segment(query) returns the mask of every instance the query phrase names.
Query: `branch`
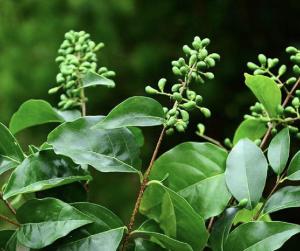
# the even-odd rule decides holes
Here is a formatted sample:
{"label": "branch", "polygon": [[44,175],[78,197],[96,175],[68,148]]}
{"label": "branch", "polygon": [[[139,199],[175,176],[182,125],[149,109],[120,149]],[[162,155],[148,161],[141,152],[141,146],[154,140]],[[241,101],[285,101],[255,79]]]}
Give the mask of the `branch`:
{"label": "branch", "polygon": [[5,216],[4,215],[0,215],[0,220],[6,221],[7,222],[18,227],[22,226],[18,223],[16,222],[15,222],[12,220],[11,220]]}
{"label": "branch", "polygon": [[0,200],[2,200],[9,210],[15,215],[16,215],[16,212],[12,205],[6,200],[3,199],[3,196],[1,192],[0,194]]}

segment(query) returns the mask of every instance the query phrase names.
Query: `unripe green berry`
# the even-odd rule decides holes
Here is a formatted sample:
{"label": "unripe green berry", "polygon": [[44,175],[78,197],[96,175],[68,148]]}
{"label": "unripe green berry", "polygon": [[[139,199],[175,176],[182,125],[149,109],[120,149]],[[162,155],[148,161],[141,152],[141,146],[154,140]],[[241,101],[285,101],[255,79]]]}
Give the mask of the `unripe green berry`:
{"label": "unripe green berry", "polygon": [[293,71],[298,77],[300,74],[300,67],[298,65],[294,65],[293,67]]}
{"label": "unripe green berry", "polygon": [[290,54],[294,54],[297,53],[298,50],[294,47],[292,46],[290,46],[286,48],[286,52]]}
{"label": "unripe green berry", "polygon": [[196,95],[195,101],[197,105],[200,105],[202,103],[203,99],[201,95]]}
{"label": "unripe green berry", "polygon": [[196,92],[195,91],[187,90],[186,93],[188,99],[190,100],[194,100],[196,97]]}
{"label": "unripe green berry", "polygon": [[184,122],[188,122],[189,120],[189,113],[188,112],[184,110],[180,110],[180,112],[182,119]]}
{"label": "unripe green berry", "polygon": [[197,64],[197,69],[200,70],[205,70],[207,67],[206,63],[203,61],[199,61]]}
{"label": "unripe green berry", "polygon": [[196,56],[195,54],[191,56],[189,60],[189,65],[192,66],[197,62],[197,54]]}
{"label": "unripe green berry", "polygon": [[175,127],[178,132],[180,132],[180,133],[185,131],[185,127],[181,124],[176,124],[176,126]]}
{"label": "unripe green berry", "polygon": [[169,110],[168,114],[171,116],[175,115],[177,110],[175,109],[177,108],[173,108]]}
{"label": "unripe green berry", "polygon": [[259,69],[259,66],[251,62],[249,62],[248,61],[247,66],[249,69],[254,71],[255,70]]}
{"label": "unripe green berry", "polygon": [[172,98],[177,101],[180,102],[182,101],[182,96],[179,92],[175,92],[174,94],[173,92]]}
{"label": "unripe green berry", "polygon": [[172,67],[173,66],[180,67],[180,66],[179,62],[174,60],[174,61],[171,62]]}
{"label": "unripe green berry", "polygon": [[204,48],[200,50],[198,54],[198,56],[199,60],[203,60],[207,57],[208,53],[208,51]]}
{"label": "unripe green berry", "polygon": [[158,91],[150,86],[146,86],[145,89],[146,93],[151,94],[157,94],[158,92]]}
{"label": "unripe green berry", "polygon": [[287,69],[286,65],[281,65],[278,71],[278,76],[282,76],[287,70]]}
{"label": "unripe green berry", "polygon": [[277,129],[276,128],[272,128],[271,133],[272,135],[276,135],[277,133]]}
{"label": "unripe green berry", "polygon": [[197,40],[194,40],[192,43],[193,48],[197,50],[201,49],[202,48],[201,41]]}
{"label": "unripe green berry", "polygon": [[231,148],[233,145],[230,139],[229,138],[225,138],[224,143],[225,146],[229,148]]}
{"label": "unripe green berry", "polygon": [[186,109],[187,110],[191,110],[195,108],[196,106],[196,102],[192,101],[189,101],[189,102],[182,104],[182,107]]}
{"label": "unripe green berry", "polygon": [[197,125],[198,131],[198,132],[200,135],[204,135],[205,131],[205,127],[204,124],[200,123]]}
{"label": "unripe green berry", "polygon": [[173,66],[172,69],[173,73],[176,75],[180,76],[181,74],[181,72],[179,68],[175,66]]}
{"label": "unripe green berry", "polygon": [[166,124],[169,128],[170,127],[174,126],[177,121],[176,117],[170,117]]}
{"label": "unripe green berry", "polygon": [[170,110],[166,107],[163,107],[163,110],[165,114]]}
{"label": "unripe green berry", "polygon": [[279,59],[277,58],[273,58],[275,59],[268,59],[268,67],[271,68],[275,67],[279,62]]}
{"label": "unripe green berry", "polygon": [[300,64],[300,55],[298,52],[296,55],[292,55],[290,58],[293,63]]}
{"label": "unripe green berry", "polygon": [[259,54],[258,57],[259,62],[264,66],[266,65],[267,59],[265,55],[263,54]]}
{"label": "unripe green berry", "polygon": [[165,78],[161,78],[158,82],[158,87],[161,92],[163,92],[167,81]]}
{"label": "unripe green berry", "polygon": [[170,128],[166,130],[166,135],[168,135],[169,136],[174,134],[174,129],[172,128]]}
{"label": "unripe green berry", "polygon": [[260,69],[256,69],[258,70],[255,70],[253,74],[256,75],[261,75],[265,73],[265,71]]}
{"label": "unripe green berry", "polygon": [[259,139],[257,139],[253,142],[258,146],[261,144],[261,140]]}
{"label": "unripe green berry", "polygon": [[294,97],[296,98],[293,98],[292,103],[293,106],[297,108],[299,108],[300,102],[299,98],[298,97]]}
{"label": "unripe green berry", "polygon": [[214,67],[216,64],[214,59],[209,57],[208,56],[205,60],[206,64],[210,67]]}
{"label": "unripe green berry", "polygon": [[295,95],[296,93],[296,96],[300,97],[300,90],[296,90]]}
{"label": "unripe green berry", "polygon": [[186,66],[182,66],[181,68],[180,66],[180,71],[182,75],[184,75],[188,73],[189,69],[190,68]]}
{"label": "unripe green berry", "polygon": [[191,53],[191,49],[188,45],[184,45],[183,48],[183,52],[188,55]]}
{"label": "unripe green berry", "polygon": [[201,107],[200,110],[205,117],[207,118],[211,117],[211,113],[209,109],[204,107]]}
{"label": "unripe green berry", "polygon": [[220,55],[217,53],[213,53],[208,56],[212,58],[215,60],[219,61],[220,59]]}
{"label": "unripe green berry", "polygon": [[183,84],[176,84],[172,86],[171,91],[173,92],[177,92],[182,85]]}
{"label": "unripe green berry", "polygon": [[291,134],[292,132],[293,134],[298,132],[299,130],[297,127],[291,126],[289,124],[288,128]]}
{"label": "unripe green berry", "polygon": [[57,74],[56,78],[56,82],[59,83],[61,83],[65,81],[65,79],[61,73],[60,73],[58,74]]}
{"label": "unripe green berry", "polygon": [[293,84],[298,80],[294,77],[290,77],[292,78],[289,78],[286,82],[288,85]]}
{"label": "unripe green berry", "polygon": [[202,47],[205,47],[209,45],[210,43],[210,39],[208,38],[204,38],[201,42]]}
{"label": "unripe green berry", "polygon": [[285,108],[285,112],[291,113],[295,114],[296,112],[296,110],[291,106],[289,106]]}
{"label": "unripe green berry", "polygon": [[211,72],[208,72],[204,73],[204,75],[207,79],[211,80],[214,79],[214,74]]}
{"label": "unripe green berry", "polygon": [[246,198],[245,198],[241,200],[237,206],[237,207],[241,208],[245,208],[246,207],[248,203],[248,199]]}
{"label": "unripe green berry", "polygon": [[282,105],[278,105],[277,108],[278,115],[279,113],[280,115],[283,114],[284,110],[283,106]]}
{"label": "unripe green berry", "polygon": [[59,85],[58,87],[54,87],[50,89],[49,88],[48,94],[53,94],[57,92],[61,87]]}

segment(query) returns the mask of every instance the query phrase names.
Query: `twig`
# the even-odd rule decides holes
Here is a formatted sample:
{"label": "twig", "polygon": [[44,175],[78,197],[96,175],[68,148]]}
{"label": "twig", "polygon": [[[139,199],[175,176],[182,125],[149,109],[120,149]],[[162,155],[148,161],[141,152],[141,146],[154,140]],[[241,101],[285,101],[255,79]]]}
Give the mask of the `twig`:
{"label": "twig", "polygon": [[3,199],[3,196],[1,192],[0,194],[0,198],[5,204],[10,211],[15,215],[16,215],[16,212],[12,205],[6,200]]}
{"label": "twig", "polygon": [[196,132],[197,135],[202,138],[222,148],[226,150],[227,152],[227,149],[218,141],[206,135],[202,134]]}
{"label": "twig", "polygon": [[212,226],[213,228],[214,218],[216,217],[211,217],[207,228],[208,232],[211,232]]}
{"label": "twig", "polygon": [[148,167],[144,175],[144,176],[140,189],[134,208],[134,209],[131,216],[130,221],[127,228],[128,228],[128,231],[125,237],[125,239],[122,246],[122,251],[125,251],[129,240],[130,235],[132,231],[135,221],[135,219],[139,209],[143,195],[145,191],[148,181],[150,173],[152,169],[154,162],[156,158],[165,133],[165,127],[164,127],[161,132],[154,151],[150,162]]}
{"label": "twig", "polygon": [[7,216],[0,215],[0,220],[6,221],[7,222],[18,227],[22,226],[18,223],[16,222],[15,222],[12,220],[6,217]]}

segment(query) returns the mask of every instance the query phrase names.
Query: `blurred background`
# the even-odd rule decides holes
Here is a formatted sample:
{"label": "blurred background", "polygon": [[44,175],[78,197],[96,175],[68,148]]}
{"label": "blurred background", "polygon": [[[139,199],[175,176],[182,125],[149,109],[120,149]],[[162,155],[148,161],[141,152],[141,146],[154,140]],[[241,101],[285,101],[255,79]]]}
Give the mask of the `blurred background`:
{"label": "blurred background", "polygon": [[[213,111],[212,119],[205,120],[208,135],[220,140],[228,136],[232,137],[235,129],[255,99],[245,86],[243,82],[247,61],[255,61],[258,53],[264,53],[268,56],[281,58],[287,63],[288,59],[283,50],[289,45],[300,46],[299,18],[300,8],[299,0],[273,1],[193,0],[148,0],[53,0],[49,1],[27,0],[0,0],[0,120],[6,124],[21,103],[30,98],[44,98],[55,106],[59,98],[47,95],[47,90],[54,85],[58,67],[54,60],[65,32],[71,29],[88,31],[95,42],[103,42],[107,45],[99,54],[99,66],[104,65],[117,72],[116,82],[118,87],[114,89],[97,88],[89,90],[88,114],[105,114],[114,106],[131,95],[144,95],[144,86],[150,84],[155,85],[160,77],[172,78],[170,62],[182,55],[182,45],[191,42],[194,36],[209,37],[212,42],[209,48],[211,52],[218,52],[222,57],[221,61],[214,70],[216,78],[200,88],[207,106]],[[92,184],[90,199],[109,207],[123,217],[127,221],[136,196],[136,179],[119,174],[107,175],[99,174]],[[162,152],[183,141],[200,141],[195,132],[197,122],[203,121],[203,117],[195,112],[188,134],[176,135],[164,142]],[[19,134],[18,138],[24,145],[29,143],[40,144],[45,140],[51,126],[43,126],[38,129],[29,129]],[[159,132],[158,128],[144,130],[146,141],[142,154],[146,165]],[[278,216],[292,222],[297,222],[297,210],[288,210]],[[293,241],[300,240],[299,235]],[[111,200],[117,196],[119,200]],[[285,250],[293,250],[286,246]]]}

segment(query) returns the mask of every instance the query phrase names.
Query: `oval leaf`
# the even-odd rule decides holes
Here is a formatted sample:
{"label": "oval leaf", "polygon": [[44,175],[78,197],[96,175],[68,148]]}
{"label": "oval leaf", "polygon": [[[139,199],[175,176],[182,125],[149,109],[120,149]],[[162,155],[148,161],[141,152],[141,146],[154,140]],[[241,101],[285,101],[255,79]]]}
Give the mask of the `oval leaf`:
{"label": "oval leaf", "polygon": [[56,153],[59,154],[70,157],[76,164],[87,164],[92,166],[102,172],[128,172],[139,173],[137,169],[140,165],[139,152],[140,152],[134,135],[126,128],[107,130],[92,129],[91,127],[101,120],[103,117],[94,116],[96,117],[84,117],[72,122],[68,122],[61,125],[52,131],[48,136],[48,143],[52,145]]}
{"label": "oval leaf", "polygon": [[44,190],[82,180],[90,180],[91,176],[85,171],[81,169],[80,165],[76,165],[69,159],[65,157],[56,155],[52,150],[46,150],[34,154],[25,159],[13,172],[10,177],[7,185],[5,188],[3,196],[5,200],[11,197],[19,194],[30,193]]}
{"label": "oval leaf", "polygon": [[92,222],[91,218],[81,212],[68,204],[53,198],[49,198],[40,200],[36,199],[28,201],[17,210],[17,220],[21,223],[21,227],[17,231],[17,238],[20,243],[27,247],[37,249],[45,247],[49,245],[58,239],[67,235],[73,230]]}
{"label": "oval leaf", "polygon": [[94,127],[99,128],[104,128],[108,129],[135,126],[139,127],[160,125],[164,123],[164,114],[163,109],[160,103],[155,100],[151,98],[140,96],[135,96],[127,99],[118,105],[102,120]]}
{"label": "oval leaf", "polygon": [[69,111],[59,112],[54,108],[47,102],[43,100],[36,100],[32,99],[23,103],[15,114],[12,116],[9,127],[13,134],[15,134],[20,131],[26,128],[38,125],[54,122],[59,122],[70,121],[80,117],[79,111]]}
{"label": "oval leaf", "polygon": [[[206,230],[205,223],[202,217],[194,211],[194,210],[185,199],[170,189],[164,186],[157,181],[150,181],[149,185],[144,194],[140,208],[140,211],[149,218],[154,220],[160,223],[160,227],[164,230],[167,235],[171,233],[173,238],[182,242],[188,243],[192,247],[194,251],[199,250],[203,250],[206,244],[208,238],[208,234]],[[156,201],[146,199],[150,196],[150,198],[155,195],[156,197]],[[167,204],[162,201],[167,199],[168,199]]]}
{"label": "oval leaf", "polygon": [[243,199],[248,199],[248,203],[247,208],[253,209],[259,201],[262,195],[266,181],[268,164],[263,153],[259,147],[254,143],[248,139],[242,139],[236,144],[229,154],[227,159],[225,175],[226,175],[226,182],[229,189],[234,197],[239,201]]}
{"label": "oval leaf", "polygon": [[300,151],[298,151],[292,159],[289,165],[287,172],[287,179],[292,180],[300,180]]}
{"label": "oval leaf", "polygon": [[300,187],[296,186],[288,186],[279,190],[270,197],[266,204],[264,208],[264,214],[266,214],[278,211],[283,209],[296,207],[300,207]]}
{"label": "oval leaf", "polygon": [[[224,210],[231,196],[226,186],[224,176],[227,153],[219,147],[209,143],[203,143],[187,142],[177,146],[165,153],[156,160],[150,175],[150,179],[155,180],[162,180],[167,177],[166,183],[168,187],[183,196],[200,215],[206,219],[219,214]],[[157,200],[154,196],[152,199]]]}
{"label": "oval leaf", "polygon": [[277,109],[280,104],[281,104],[281,100],[282,98],[280,89],[277,85],[275,81],[268,77],[262,75],[258,75],[252,76],[254,75],[245,74],[245,82],[246,84],[250,89],[256,97],[260,103],[264,106],[270,117],[276,117],[277,115]]}
{"label": "oval leaf", "polygon": [[272,139],[268,148],[268,159],[270,164],[272,168],[276,174],[280,175],[284,169],[287,163],[289,157],[290,143],[290,139],[289,132],[288,128],[286,128],[282,130]]}
{"label": "oval leaf", "polygon": [[90,71],[88,71],[86,75],[82,78],[82,86],[79,88],[84,88],[98,86],[105,86],[111,88],[115,87],[115,82],[112,80],[102,76],[94,72]]}
{"label": "oval leaf", "polygon": [[257,139],[259,139],[265,134],[267,130],[266,123],[263,122],[259,120],[253,119],[246,119],[240,124],[236,131],[234,137],[233,142],[234,146],[240,139],[247,138],[253,141]]}
{"label": "oval leaf", "polygon": [[282,222],[251,222],[243,224],[238,227],[231,232],[227,240],[224,251],[271,251],[279,249],[289,238],[296,234],[300,232],[300,226],[293,224]]}

